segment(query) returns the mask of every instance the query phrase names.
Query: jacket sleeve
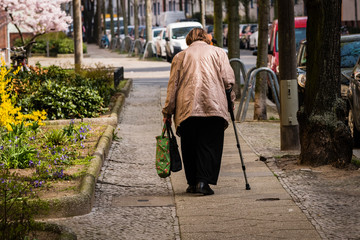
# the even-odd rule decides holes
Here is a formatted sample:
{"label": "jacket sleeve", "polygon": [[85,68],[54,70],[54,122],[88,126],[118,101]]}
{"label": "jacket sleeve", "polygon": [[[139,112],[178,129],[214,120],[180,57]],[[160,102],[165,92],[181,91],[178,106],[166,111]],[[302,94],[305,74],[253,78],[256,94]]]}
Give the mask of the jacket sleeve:
{"label": "jacket sleeve", "polygon": [[164,108],[163,108],[162,112],[164,117],[167,118],[171,118],[171,114],[172,116],[175,112],[176,102],[176,97],[179,79],[180,69],[179,65],[180,65],[177,54],[174,58],[171,65],[170,76],[167,89],[167,95]]}
{"label": "jacket sleeve", "polygon": [[[223,54],[221,56],[221,73],[222,79],[224,83],[225,89],[229,89],[233,87],[235,84],[235,77],[234,72],[231,66],[228,58],[226,53],[224,51]],[[235,93],[233,90],[231,93],[231,98],[233,102],[235,101],[236,97]]]}

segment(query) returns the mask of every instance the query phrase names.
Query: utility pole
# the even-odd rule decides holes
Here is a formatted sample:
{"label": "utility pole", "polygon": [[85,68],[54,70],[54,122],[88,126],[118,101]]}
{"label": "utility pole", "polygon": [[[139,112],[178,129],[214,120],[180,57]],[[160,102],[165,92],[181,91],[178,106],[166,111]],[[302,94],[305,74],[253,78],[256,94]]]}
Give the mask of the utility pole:
{"label": "utility pole", "polygon": [[83,55],[83,51],[82,44],[83,46],[82,33],[81,13],[80,4],[80,0],[73,0],[73,16],[74,36],[74,42],[75,62],[75,70],[77,73],[80,69],[82,64]]}
{"label": "utility pole", "polygon": [[281,150],[298,150],[300,146],[299,135],[299,125],[297,119],[298,103],[297,86],[296,55],[295,36],[294,13],[294,0],[278,0],[279,32],[279,57],[280,79],[280,112]]}

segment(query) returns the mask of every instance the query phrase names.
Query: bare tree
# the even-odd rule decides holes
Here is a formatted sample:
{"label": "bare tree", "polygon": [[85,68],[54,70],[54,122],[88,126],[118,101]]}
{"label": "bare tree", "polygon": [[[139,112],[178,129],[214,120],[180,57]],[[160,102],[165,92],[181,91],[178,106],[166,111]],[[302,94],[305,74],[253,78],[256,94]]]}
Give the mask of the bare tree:
{"label": "bare tree", "polygon": [[153,1],[149,0],[146,0],[146,42],[152,41],[152,19],[151,2]]}
{"label": "bare tree", "polygon": [[81,15],[80,4],[80,0],[73,0],[73,18],[74,24],[73,22],[74,28],[74,42],[75,62],[75,68],[76,72],[80,71],[81,65],[82,65],[83,55],[82,42],[83,44],[82,37]]}
{"label": "bare tree", "polygon": [[139,11],[138,6],[138,0],[134,0],[134,36],[135,40],[138,39],[139,39],[139,24],[138,9]]}
{"label": "bare tree", "polygon": [[355,14],[355,26],[357,29],[358,25],[358,11],[357,8],[358,10],[357,5],[358,0],[354,0],[354,4]]}
{"label": "bare tree", "polygon": [[[270,8],[268,0],[258,0],[257,4],[259,8],[258,27],[258,46],[256,67],[258,68],[267,66],[268,48],[268,24],[269,12]],[[266,102],[267,96],[266,97],[267,85],[267,75],[265,72],[261,72],[258,76],[257,74],[255,89],[255,95],[254,116],[254,120],[267,120]]]}
{"label": "bare tree", "polygon": [[106,0],[103,0],[102,3],[103,3],[102,8],[103,20],[102,24],[103,22],[103,31],[105,35],[106,33]]}
{"label": "bare tree", "polygon": [[[240,56],[240,50],[239,45],[240,47],[239,34],[239,24],[240,20],[239,15],[239,1],[237,0],[226,0],[227,14],[229,18],[228,31],[228,55],[229,59],[234,58],[239,58]],[[234,91],[236,94],[237,98],[239,98],[241,93],[240,76],[240,63],[239,63],[235,61],[230,63],[234,71],[236,80]]]}
{"label": "bare tree", "polygon": [[97,29],[96,33],[97,41],[96,41],[99,46],[100,44],[100,43],[102,35],[102,24],[101,20],[102,8],[102,4],[103,6],[102,0],[97,0],[96,19],[96,23]]}
{"label": "bare tree", "polygon": [[273,19],[278,19],[278,0],[274,0],[273,2],[274,10],[274,15]]}
{"label": "bare tree", "polygon": [[306,164],[310,164],[314,166],[326,164],[332,164],[338,167],[342,167],[351,161],[352,153],[352,140],[349,128],[345,124],[345,113],[346,103],[341,99],[340,86],[340,35],[341,13],[341,1],[337,0],[305,0],[308,15],[307,30],[307,65],[306,84],[304,101],[304,105],[299,111],[298,116],[300,131],[300,139],[301,147],[300,162]]}
{"label": "bare tree", "polygon": [[252,0],[240,0],[240,1],[244,7],[245,13],[245,19],[246,23],[249,23],[250,21],[249,9],[249,5],[251,1]]}
{"label": "bare tree", "polygon": [[218,47],[223,47],[223,33],[222,16],[222,7],[223,1],[221,0],[214,0],[214,38],[216,39]]}
{"label": "bare tree", "polygon": [[125,1],[127,0],[120,0],[121,2],[121,6],[123,19],[124,29],[124,34],[126,37],[129,33],[128,32],[128,21],[127,21],[128,19],[126,14]]}
{"label": "bare tree", "polygon": [[111,37],[114,37],[114,19],[113,4],[113,0],[109,0],[109,7],[108,5],[110,16],[110,27]]}
{"label": "bare tree", "polygon": [[121,28],[120,21],[121,12],[120,5],[121,7],[120,2],[122,0],[116,0],[116,8],[117,12],[116,10],[117,16],[117,32],[119,36],[120,32],[120,26]]}

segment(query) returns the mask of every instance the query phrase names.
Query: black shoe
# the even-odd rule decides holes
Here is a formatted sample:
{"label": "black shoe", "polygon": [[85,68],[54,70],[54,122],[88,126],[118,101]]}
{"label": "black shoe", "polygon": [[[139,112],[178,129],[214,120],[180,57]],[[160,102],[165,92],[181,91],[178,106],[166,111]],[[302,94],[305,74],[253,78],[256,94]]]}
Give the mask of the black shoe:
{"label": "black shoe", "polygon": [[201,193],[205,195],[210,195],[214,194],[214,192],[207,183],[201,182],[199,182],[196,187],[196,191],[199,193]]}
{"label": "black shoe", "polygon": [[189,185],[187,189],[186,190],[187,193],[196,193],[196,186],[194,185]]}

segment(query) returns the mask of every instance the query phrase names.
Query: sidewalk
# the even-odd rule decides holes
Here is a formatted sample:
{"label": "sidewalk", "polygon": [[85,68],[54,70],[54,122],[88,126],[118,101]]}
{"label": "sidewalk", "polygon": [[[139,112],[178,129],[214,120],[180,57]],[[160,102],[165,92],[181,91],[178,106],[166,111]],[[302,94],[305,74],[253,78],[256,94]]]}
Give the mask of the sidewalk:
{"label": "sidewalk", "polygon": [[172,173],[171,180],[175,197],[176,212],[179,220],[181,239],[204,239],[209,240],[214,239],[321,239],[314,227],[293,200],[270,170],[259,158],[244,140],[240,136],[240,143],[251,190],[245,190],[245,182],[232,124],[225,132],[224,151],[218,185],[212,187],[216,194],[209,196],[204,196],[185,193],[187,186],[184,172]]}
{"label": "sidewalk", "polygon": [[[184,193],[187,186],[183,170],[172,174],[170,178],[159,179],[154,168],[155,140],[154,136],[160,132],[162,127],[161,106],[165,102],[166,92],[165,78],[169,76],[169,64],[165,62],[140,61],[136,58],[131,58],[89,45],[90,58],[85,59],[88,64],[109,64],[115,67],[124,66],[125,78],[134,78],[134,89],[128,98],[117,129],[117,134],[120,140],[114,143],[97,184],[95,207],[90,214],[56,221],[73,229],[80,239],[215,239],[360,239],[359,221],[360,217],[360,206],[358,202],[360,194],[360,171],[337,170],[327,166],[319,168],[312,168],[296,165],[296,158],[282,162],[281,156],[288,154],[297,156],[298,152],[287,153],[280,151],[280,125],[278,120],[260,122],[252,121],[252,109],[250,104],[246,122],[236,123],[251,191],[246,190],[241,164],[232,125],[226,130],[223,160],[218,185],[212,187],[216,195],[206,196]],[[67,58],[59,59],[40,59],[42,65],[58,64],[74,61]],[[268,107],[268,118],[278,119],[278,115]],[[267,157],[266,163],[259,160],[259,155]],[[39,61],[39,58],[33,58],[29,61]]]}

